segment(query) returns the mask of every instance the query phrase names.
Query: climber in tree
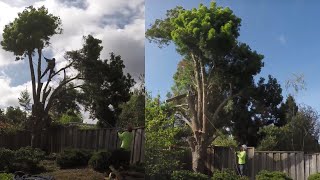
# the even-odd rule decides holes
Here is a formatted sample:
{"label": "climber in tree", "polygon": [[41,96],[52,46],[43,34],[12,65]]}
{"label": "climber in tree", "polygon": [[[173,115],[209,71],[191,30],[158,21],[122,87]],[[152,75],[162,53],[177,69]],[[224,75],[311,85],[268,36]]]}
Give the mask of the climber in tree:
{"label": "climber in tree", "polygon": [[46,61],[48,64],[46,69],[41,76],[42,79],[44,75],[50,70],[49,74],[50,76],[54,73],[55,63],[55,58],[49,59],[48,59],[45,57],[44,57]]}

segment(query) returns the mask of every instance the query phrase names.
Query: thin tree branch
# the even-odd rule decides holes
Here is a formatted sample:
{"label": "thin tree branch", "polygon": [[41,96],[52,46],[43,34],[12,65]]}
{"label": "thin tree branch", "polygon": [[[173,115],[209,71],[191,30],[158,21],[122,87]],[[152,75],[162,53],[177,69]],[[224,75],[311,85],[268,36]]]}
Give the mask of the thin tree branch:
{"label": "thin tree branch", "polygon": [[45,109],[45,112],[48,112],[50,109],[52,105],[53,101],[61,88],[70,82],[76,79],[78,79],[78,76],[80,75],[78,75],[72,78],[63,80],[55,90],[54,88],[54,90],[49,98],[48,103]]}

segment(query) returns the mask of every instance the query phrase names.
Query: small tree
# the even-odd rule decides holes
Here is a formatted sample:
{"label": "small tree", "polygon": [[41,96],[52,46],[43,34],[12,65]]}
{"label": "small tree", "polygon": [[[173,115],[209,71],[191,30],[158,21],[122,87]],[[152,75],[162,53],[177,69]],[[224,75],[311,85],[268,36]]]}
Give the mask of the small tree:
{"label": "small tree", "polygon": [[157,174],[161,174],[165,180],[166,179],[165,175],[169,176],[174,170],[178,170],[181,165],[177,156],[182,153],[178,150],[171,150],[170,147],[174,146],[177,142],[175,138],[179,131],[179,128],[173,127],[174,121],[174,116],[166,111],[169,109],[167,106],[159,104],[159,98],[152,99],[149,96],[146,100],[146,109],[145,107],[146,115],[146,170],[146,174],[150,176]]}
{"label": "small tree", "polygon": [[25,90],[20,93],[20,97],[18,99],[20,106],[22,106],[23,107],[25,111],[29,112],[31,109],[31,100],[30,95],[27,89]]}

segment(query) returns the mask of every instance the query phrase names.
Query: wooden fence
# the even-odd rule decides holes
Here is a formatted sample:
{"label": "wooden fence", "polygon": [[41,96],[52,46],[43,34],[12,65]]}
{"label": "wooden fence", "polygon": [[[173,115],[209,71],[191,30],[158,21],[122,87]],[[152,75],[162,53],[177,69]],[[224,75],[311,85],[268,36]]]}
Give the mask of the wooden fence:
{"label": "wooden fence", "polygon": [[[80,129],[74,125],[70,127],[61,127],[53,129],[37,134],[35,138],[35,146],[49,152],[59,153],[66,148],[73,148],[95,150],[113,150],[120,147],[120,141],[118,137],[116,129]],[[31,133],[27,131],[20,131],[16,133],[9,135],[0,135],[0,147],[3,147],[13,149],[17,149],[21,147],[30,146],[31,140]],[[131,163],[144,162],[145,156],[144,158],[145,137],[144,128],[137,128],[133,130],[134,139],[133,140],[131,154]]]}
{"label": "wooden fence", "polygon": [[[278,171],[285,172],[289,176],[295,180],[306,180],[310,175],[315,173],[320,172],[320,153],[310,154],[304,154],[304,152],[298,151],[255,151],[253,147],[249,147],[247,151],[247,162],[246,173],[250,178],[250,179],[254,180],[256,175],[262,170]],[[236,158],[235,153],[232,149],[224,147],[214,147],[212,148],[208,148],[207,153],[206,168],[207,174],[211,174],[216,169],[220,170],[227,169],[234,169],[236,172]]]}

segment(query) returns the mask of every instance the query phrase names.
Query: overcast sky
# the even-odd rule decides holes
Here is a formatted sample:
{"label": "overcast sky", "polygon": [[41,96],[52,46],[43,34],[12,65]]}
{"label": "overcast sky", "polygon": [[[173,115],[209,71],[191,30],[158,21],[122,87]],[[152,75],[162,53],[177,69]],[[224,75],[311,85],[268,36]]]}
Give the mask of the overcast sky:
{"label": "overcast sky", "polygon": [[[126,67],[126,72],[130,73],[132,76],[137,77],[144,72],[144,31],[145,27],[144,8],[144,0],[13,0],[0,0],[0,42],[2,39],[2,33],[5,25],[14,20],[19,12],[23,11],[28,6],[39,7],[43,5],[47,8],[49,12],[61,18],[62,22],[63,34],[59,35],[53,36],[51,40],[51,46],[45,49],[44,54],[49,57],[55,57],[58,63],[58,67],[62,65],[64,61],[63,56],[66,51],[81,49],[83,41],[83,36],[90,34],[102,40],[103,50],[101,57],[103,59],[109,59],[109,53],[113,52],[117,55],[121,55]],[[1,46],[0,51],[0,108],[4,108],[10,106],[18,106],[18,99],[20,92],[28,88],[31,93],[30,71],[26,62],[22,61],[14,62],[15,58],[12,53],[4,51]],[[84,114],[86,119],[88,114]]]}

